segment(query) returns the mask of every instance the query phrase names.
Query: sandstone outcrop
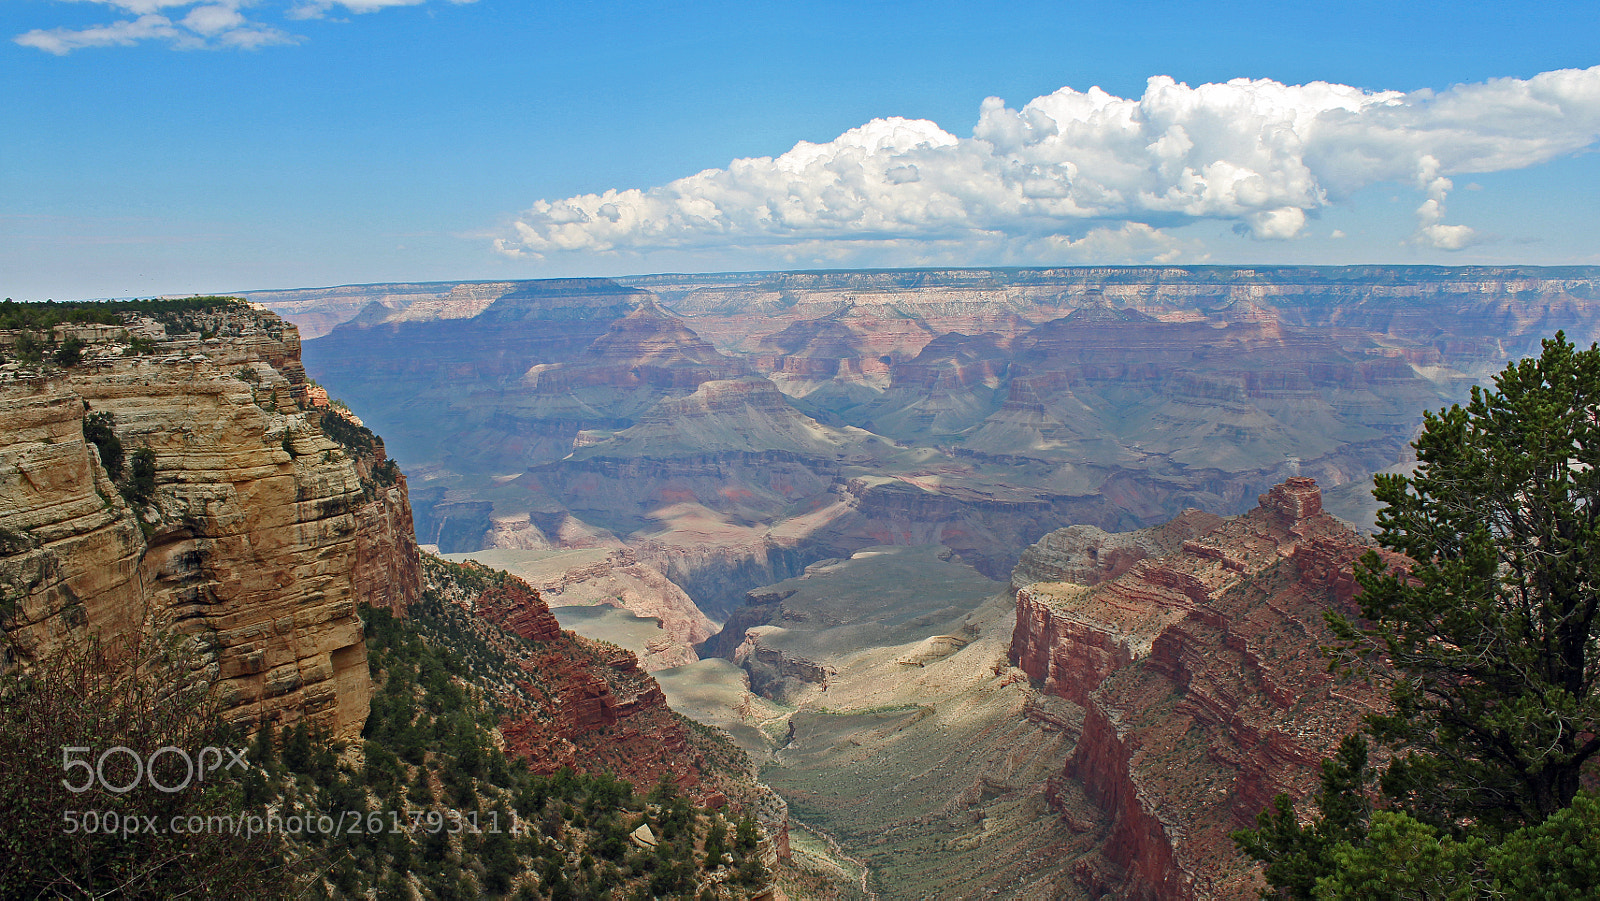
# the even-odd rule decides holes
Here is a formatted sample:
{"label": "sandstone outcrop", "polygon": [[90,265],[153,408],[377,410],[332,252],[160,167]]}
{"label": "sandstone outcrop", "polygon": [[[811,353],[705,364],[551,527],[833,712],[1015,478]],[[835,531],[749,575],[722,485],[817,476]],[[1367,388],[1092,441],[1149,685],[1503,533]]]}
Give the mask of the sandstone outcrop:
{"label": "sandstone outcrop", "polygon": [[[420,592],[417,553],[410,526],[405,484],[379,444],[348,448],[331,440],[318,424],[324,413],[307,406],[296,331],[272,313],[232,307],[196,313],[171,337],[148,319],[91,343],[84,362],[66,369],[6,366],[0,374],[0,526],[12,539],[0,553],[0,582],[14,610],[5,622],[8,644],[19,665],[90,633],[110,637],[157,625],[194,638],[232,718],[246,723],[310,721],[347,740],[358,735],[367,713],[369,680],[357,604],[364,602],[401,608]],[[126,454],[147,449],[154,454],[154,483],[148,499],[128,496],[110,478],[96,446],[85,438],[86,416],[109,413]],[[129,333],[157,341],[155,355],[123,356]]]}
{"label": "sandstone outcrop", "polygon": [[1015,591],[1037,582],[1066,582],[1084,586],[1093,586],[1125,574],[1138,562],[1150,557],[1159,557],[1179,550],[1185,543],[1221,524],[1223,518],[1202,511],[1189,510],[1165,524],[1131,532],[1109,533],[1095,526],[1077,525],[1051,532],[1023,551],[1010,581]]}
{"label": "sandstone outcrop", "polygon": [[[1348,566],[1367,546],[1321,508],[1320,495],[1312,479],[1293,478],[1261,495],[1256,509],[1201,531],[1191,516],[1178,547],[1142,558],[1123,574],[1090,585],[1038,581],[1019,588],[1011,657],[1044,691],[1083,707],[1083,732],[1065,771],[1111,826],[1102,852],[1121,876],[1101,886],[1161,898],[1253,898],[1260,877],[1233,849],[1228,833],[1249,824],[1278,791],[1301,797],[1316,785],[1317,766],[1382,698],[1370,686],[1335,684],[1316,648],[1329,639],[1322,611],[1347,604],[1354,590]],[[1125,540],[1137,546],[1148,534]]]}

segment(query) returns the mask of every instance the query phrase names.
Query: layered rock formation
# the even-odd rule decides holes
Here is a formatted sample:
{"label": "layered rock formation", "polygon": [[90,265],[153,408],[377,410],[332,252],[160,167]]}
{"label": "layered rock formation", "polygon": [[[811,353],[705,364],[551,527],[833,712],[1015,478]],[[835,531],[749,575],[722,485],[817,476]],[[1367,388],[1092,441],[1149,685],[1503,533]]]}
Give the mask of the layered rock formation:
{"label": "layered rock formation", "polygon": [[550,549],[534,550],[502,547],[447,557],[457,562],[469,560],[507,571],[530,584],[555,609],[608,606],[626,611],[639,618],[641,628],[628,629],[629,621],[623,621],[621,629],[588,631],[575,627],[581,634],[613,642],[634,652],[647,672],[691,663],[699,659],[694,647],[712,636],[717,628],[681,589],[631,548]]}
{"label": "layered rock formation", "polygon": [[[797,535],[801,558],[841,553],[882,541],[944,541],[993,576],[1009,573],[1019,548],[1054,528],[1077,522],[1115,531],[1154,525],[1189,507],[1232,514],[1283,477],[1305,474],[1330,487],[1364,483],[1371,472],[1400,463],[1423,410],[1444,405],[1560,327],[1581,341],[1600,336],[1594,307],[1600,276],[1594,269],[1137,267],[1100,269],[954,270],[644,276],[627,279],[371,287],[363,313],[357,288],[261,295],[298,317],[344,316],[347,321],[307,347],[317,377],[362,411],[416,477],[418,525],[427,540],[450,552],[500,546],[662,543],[716,558],[715,545],[750,547],[766,533]],[[696,510],[640,502],[661,484],[694,479],[718,467],[732,496],[748,491],[759,504],[704,503]],[[742,483],[744,463],[715,453],[793,453],[778,465],[798,478],[793,491]],[[650,485],[587,486],[596,460],[652,458]],[[1345,516],[1371,516],[1359,488],[1329,493]],[[737,601],[748,581],[721,599],[695,598],[714,607]],[[855,484],[859,503],[835,504]],[[824,508],[845,519],[816,523]]]}
{"label": "layered rock formation", "polygon": [[1091,566],[1089,584],[1034,582],[1017,588],[1017,622],[1009,656],[1044,691],[1083,709],[1083,732],[1063,774],[1083,788],[1088,804],[1058,794],[1058,807],[1069,820],[1105,820],[1111,829],[1101,848],[1109,864],[1089,886],[1163,898],[1253,898],[1260,876],[1234,851],[1228,833],[1248,825],[1279,791],[1301,796],[1315,786],[1318,765],[1382,698],[1368,686],[1335,684],[1317,650],[1330,639],[1322,611],[1348,606],[1354,587],[1349,565],[1367,547],[1341,523],[1321,511],[1321,496],[1312,479],[1293,478],[1262,495],[1256,509],[1207,529],[1195,515],[1166,527],[1167,535],[1144,534],[1109,543],[1081,530],[1058,534],[1030,557],[1059,560],[1058,572],[1079,573],[1087,549],[1180,543],[1165,554],[1150,554],[1113,579]]}
{"label": "layered rock formation", "polygon": [[[509,753],[523,759],[537,773],[553,773],[564,768],[587,773],[614,773],[642,789],[666,777],[699,804],[718,808],[732,802],[741,809],[757,811],[781,848],[786,821],[783,802],[752,778],[746,758],[724,739],[708,734],[669,709],[659,684],[643,671],[633,653],[563,631],[539,592],[515,577],[474,564],[450,564],[432,557],[425,559],[425,580],[435,602],[455,609],[439,613],[511,667],[509,674],[489,680],[506,712],[499,724]],[[501,629],[526,641],[509,642]]]}
{"label": "layered rock formation", "polygon": [[1065,582],[1083,586],[1092,586],[1127,573],[1138,561],[1177,552],[1182,545],[1221,524],[1221,517],[1196,510],[1189,510],[1165,524],[1132,532],[1110,533],[1093,526],[1083,525],[1073,526],[1051,532],[1023,551],[1012,574],[1011,583],[1014,591],[1036,582]]}
{"label": "layered rock formation", "polygon": [[[306,389],[295,330],[274,315],[235,306],[196,313],[170,336],[151,319],[137,320],[89,345],[85,362],[67,369],[5,366],[0,374],[0,527],[10,539],[0,553],[0,582],[13,610],[4,625],[19,664],[93,633],[107,638],[157,626],[194,637],[232,717],[248,724],[308,720],[342,738],[354,738],[366,718],[369,681],[357,604],[403,606],[419,596],[419,571],[404,482],[379,445],[349,448],[330,440],[318,424],[324,413],[302,406]],[[113,482],[97,447],[85,438],[86,416],[113,416],[113,433],[130,458],[146,449],[153,455],[154,479],[142,492]],[[129,333],[157,342],[155,355],[127,356]]]}
{"label": "layered rock formation", "polygon": [[598,458],[653,458],[731,453],[785,452],[797,456],[867,458],[884,450],[886,443],[859,429],[838,429],[822,425],[791,406],[771,381],[758,376],[731,380],[705,380],[696,384],[691,394],[663,399],[639,416],[636,424],[605,439],[596,437],[574,452],[573,460]]}
{"label": "layered rock formation", "polygon": [[[373,287],[363,309],[358,289],[278,295],[292,316],[341,315],[347,320],[307,346],[311,371],[385,437],[409,472],[419,534],[442,550],[630,548],[642,563],[668,577],[714,620],[735,614],[747,589],[797,575],[806,564],[881,544],[942,544],[993,579],[1008,578],[1022,549],[1052,530],[1075,524],[1115,533],[1153,526],[1191,508],[1222,516],[1247,510],[1260,492],[1290,476],[1316,477],[1336,513],[1366,525],[1373,510],[1364,486],[1374,471],[1402,465],[1423,410],[1443,406],[1560,327],[1580,342],[1600,337],[1600,269],[1138,268],[727,274]],[[1155,549],[1104,546],[1107,563],[1080,559],[1063,579],[1118,573]]]}
{"label": "layered rock formation", "polygon": [[296,326],[303,340],[321,337],[338,325],[366,314],[369,321],[468,318],[505,294],[515,291],[520,285],[515,282],[474,282],[468,283],[400,284],[369,285],[253,292],[246,295],[254,302],[278,311]]}

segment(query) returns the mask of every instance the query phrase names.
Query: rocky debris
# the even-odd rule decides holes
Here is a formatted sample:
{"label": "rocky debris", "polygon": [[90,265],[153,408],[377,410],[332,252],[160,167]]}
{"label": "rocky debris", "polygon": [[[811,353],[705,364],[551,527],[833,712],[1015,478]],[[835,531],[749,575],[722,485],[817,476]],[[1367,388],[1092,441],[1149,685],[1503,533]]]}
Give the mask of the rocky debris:
{"label": "rocky debris", "polygon": [[[91,631],[109,637],[156,625],[195,637],[232,717],[246,724],[308,720],[344,740],[357,737],[368,710],[369,679],[357,603],[402,607],[419,595],[418,570],[403,477],[381,485],[373,477],[383,447],[349,450],[328,439],[308,406],[296,331],[270,312],[233,308],[194,314],[196,333],[170,336],[139,321],[103,340],[114,343],[135,330],[160,337],[156,356],[90,353],[86,364],[0,382],[0,528],[23,539],[0,550],[0,582],[17,609],[4,625],[25,663]],[[85,419],[90,413],[115,416],[114,432],[128,455],[146,448],[154,455],[155,480],[148,499],[127,496],[109,478],[98,451],[85,437]]]}
{"label": "rocky debris", "polygon": [[1349,603],[1354,588],[1347,565],[1368,548],[1360,538],[1322,510],[1315,481],[1296,477],[1262,494],[1257,508],[1183,540],[1165,553],[1141,559],[1120,576],[1089,585],[1037,582],[1019,588],[1011,657],[1045,692],[1083,706],[1082,735],[1065,770],[1112,826],[1102,850],[1122,886],[1160,898],[1252,898],[1260,885],[1259,874],[1234,852],[1228,832],[1249,825],[1278,791],[1300,796],[1315,786],[1318,764],[1382,697],[1367,685],[1335,685],[1317,649],[1330,638],[1321,612]]}

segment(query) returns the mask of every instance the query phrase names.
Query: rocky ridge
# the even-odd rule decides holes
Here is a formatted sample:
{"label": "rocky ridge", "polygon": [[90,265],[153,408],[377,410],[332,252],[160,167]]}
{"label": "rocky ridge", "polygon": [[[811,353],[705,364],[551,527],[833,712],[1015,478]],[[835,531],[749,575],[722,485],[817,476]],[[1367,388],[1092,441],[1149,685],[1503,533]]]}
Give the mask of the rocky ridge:
{"label": "rocky ridge", "polygon": [[[1278,791],[1302,797],[1315,785],[1318,765],[1382,698],[1372,687],[1334,683],[1316,648],[1330,639],[1321,612],[1349,605],[1354,589],[1349,566],[1368,546],[1321,508],[1320,493],[1311,479],[1293,478],[1261,496],[1256,509],[1201,531],[1192,517],[1165,538],[1169,543],[1187,533],[1176,549],[1137,561],[1122,574],[1091,585],[1068,582],[1031,582],[1019,571],[1016,625],[1009,656],[1043,691],[1082,709],[1083,732],[1061,776],[1085,794],[1056,791],[1056,806],[1069,821],[1110,824],[1101,852],[1110,866],[1086,871],[1089,886],[1163,898],[1246,898],[1257,894],[1260,875],[1234,851],[1228,832],[1248,825]],[[1074,572],[1100,536],[1077,531],[1052,534],[1049,547],[1031,555],[1060,561],[1060,572]],[[1148,534],[1127,537],[1128,545],[1151,540]]]}
{"label": "rocky ridge", "polygon": [[655,624],[642,642],[630,643],[625,636],[594,635],[633,650],[646,672],[692,663],[699,659],[694,647],[713,635],[717,627],[675,583],[629,548],[521,549],[503,547],[447,556],[458,563],[470,560],[509,572],[531,585],[551,607],[566,608],[606,606],[621,609]]}
{"label": "rocky ridge", "polygon": [[[756,812],[772,842],[772,858],[786,856],[787,809],[781,799],[754,778],[747,759],[725,739],[670,709],[659,684],[642,669],[636,656],[623,648],[589,640],[562,629],[539,592],[514,576],[473,563],[453,564],[428,556],[424,565],[429,604],[456,610],[441,617],[459,622],[458,628],[512,667],[509,676],[495,680],[498,701],[507,709],[499,724],[509,753],[525,761],[534,772],[549,774],[565,768],[589,774],[613,773],[642,788],[667,777],[699,805],[718,809],[729,804]],[[501,629],[524,641],[507,641]]]}
{"label": "rocky ridge", "polygon": [[[417,550],[411,532],[405,482],[379,444],[348,448],[330,439],[321,424],[324,413],[304,404],[306,384],[295,329],[271,313],[235,306],[201,312],[171,335],[151,318],[132,318],[123,329],[57,327],[59,340],[74,335],[88,342],[83,362],[67,368],[6,365],[0,373],[0,518],[8,542],[0,554],[0,580],[11,611],[5,622],[9,658],[19,664],[92,633],[108,638],[157,625],[194,637],[232,717],[247,723],[310,721],[342,739],[354,738],[366,717],[369,685],[358,603],[402,608],[419,594]],[[97,447],[85,437],[86,417],[108,413],[122,448],[152,452],[155,477],[147,499],[128,496],[112,479]],[[131,354],[133,337],[146,340],[155,354]]]}

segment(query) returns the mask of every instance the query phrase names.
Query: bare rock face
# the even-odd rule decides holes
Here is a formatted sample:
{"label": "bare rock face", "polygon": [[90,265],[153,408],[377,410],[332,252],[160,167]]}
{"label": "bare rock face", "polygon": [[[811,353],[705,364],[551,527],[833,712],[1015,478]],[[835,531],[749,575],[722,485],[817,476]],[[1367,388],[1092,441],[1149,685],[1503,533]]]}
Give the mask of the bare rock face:
{"label": "bare rock face", "polygon": [[[1401,464],[1422,412],[1458,400],[1468,387],[1559,328],[1581,341],[1600,335],[1600,269],[1120,267],[1116,268],[763,273],[370,288],[368,313],[358,315],[352,291],[329,290],[325,302],[347,321],[307,346],[308,364],[333,393],[355,404],[407,465],[422,539],[448,553],[498,548],[632,547],[680,586],[714,619],[729,616],[749,588],[795,574],[763,551],[808,562],[881,544],[943,543],[992,578],[1009,578],[1020,550],[1054,529],[1075,524],[1116,532],[1155,525],[1189,508],[1224,514],[1247,511],[1267,488],[1295,475],[1319,479],[1329,511],[1368,524],[1371,510],[1352,500],[1373,472]],[[1115,577],[1151,551],[1108,545],[1053,578]],[[314,291],[273,299],[311,316]]]}
{"label": "bare rock face", "polygon": [[[465,625],[507,657],[518,674],[498,699],[507,709],[500,725],[510,753],[522,758],[537,773],[552,773],[564,768],[591,773],[611,772],[642,787],[666,776],[700,804],[719,797],[749,800],[760,790],[737,763],[721,757],[727,747],[698,735],[688,720],[670,710],[659,684],[642,669],[633,653],[612,645],[593,642],[562,630],[539,592],[519,579],[472,563],[453,565],[431,558],[424,563],[426,581],[435,596],[472,614]],[[472,624],[480,619],[525,639],[528,644],[508,645],[495,630]],[[477,575],[462,579],[460,572]]]}
{"label": "bare rock face", "polygon": [[798,321],[762,340],[755,364],[796,395],[810,393],[818,382],[832,381],[883,386],[888,383],[893,363],[914,357],[937,333],[917,316],[886,314],[870,305],[859,307],[852,303],[820,319]]}
{"label": "bare rock face", "polygon": [[586,616],[575,617],[579,623],[567,623],[578,633],[633,649],[645,670],[651,672],[692,663],[699,659],[694,647],[713,635],[715,626],[684,592],[657,567],[641,559],[637,551],[626,548],[573,549],[558,551],[499,548],[452,556],[455,561],[468,560],[504,570],[527,582],[552,606],[569,612],[581,608],[613,607],[624,610],[645,621],[653,621],[655,628],[639,627],[650,636],[641,640],[635,634],[585,628],[594,624]]}
{"label": "bare rock face", "polygon": [[[12,539],[0,552],[0,585],[17,610],[4,624],[22,655],[17,665],[88,633],[110,637],[157,625],[194,637],[234,718],[247,724],[308,720],[342,738],[356,738],[367,714],[369,681],[357,603],[401,606],[417,597],[419,573],[403,481],[389,464],[375,480],[383,447],[352,452],[328,439],[317,423],[323,413],[300,406],[306,389],[295,330],[270,313],[235,309],[212,315],[207,327],[220,337],[163,336],[156,356],[123,357],[112,338],[90,345],[87,362],[65,370],[15,370],[0,376],[0,523]],[[155,456],[155,485],[147,503],[125,499],[83,431],[90,413],[109,413],[128,456],[147,447]]]}
{"label": "bare rock face", "polygon": [[[1090,585],[1039,581],[1020,588],[1010,658],[1050,693],[1084,707],[1083,734],[1065,770],[1111,825],[1102,853],[1122,874],[1097,886],[1167,898],[1253,898],[1260,885],[1260,875],[1235,853],[1228,832],[1249,825],[1277,792],[1305,795],[1316,783],[1317,765],[1381,698],[1368,686],[1334,685],[1316,648],[1329,639],[1321,612],[1348,604],[1354,590],[1348,564],[1368,547],[1337,520],[1321,512],[1319,492],[1311,479],[1293,478],[1262,495],[1257,509],[1181,540],[1176,548],[1138,560],[1122,575]],[[1138,546],[1149,534],[1125,536],[1119,547]]]}
{"label": "bare rock face", "polygon": [[1162,556],[1180,549],[1184,541],[1191,540],[1221,524],[1221,517],[1198,510],[1188,510],[1167,523],[1133,532],[1109,533],[1095,526],[1077,525],[1050,532],[1023,552],[1012,574],[1012,586],[1014,591],[1036,582],[1067,582],[1084,586],[1092,586],[1123,575],[1142,559]]}
{"label": "bare rock face", "polygon": [[557,396],[582,388],[635,389],[691,389],[708,380],[735,378],[745,372],[744,364],[722,355],[678,319],[646,299],[628,314],[617,319],[571,362],[534,365],[520,380],[530,390]]}

